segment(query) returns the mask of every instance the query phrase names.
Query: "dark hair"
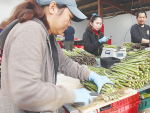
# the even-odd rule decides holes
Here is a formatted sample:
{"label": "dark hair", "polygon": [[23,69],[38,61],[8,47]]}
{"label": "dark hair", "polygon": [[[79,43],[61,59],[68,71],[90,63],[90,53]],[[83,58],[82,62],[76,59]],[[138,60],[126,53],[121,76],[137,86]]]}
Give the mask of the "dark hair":
{"label": "dark hair", "polygon": [[145,13],[146,18],[147,16],[147,15],[145,11],[138,11],[136,14],[137,19],[139,15],[139,13]]}
{"label": "dark hair", "polygon": [[[37,0],[26,0],[26,1],[17,6],[14,10],[11,17],[9,18],[7,19],[9,20],[4,21],[1,23],[1,27],[5,28],[6,26],[14,20],[17,19],[19,19],[20,23],[26,22],[27,21],[33,18],[33,17],[37,18],[42,21],[44,25],[45,25],[48,30],[49,28],[48,24],[43,8],[46,6],[42,6],[42,7],[35,1]],[[57,6],[59,9],[64,8],[67,6],[65,5],[61,5],[57,4]]]}
{"label": "dark hair", "polygon": [[103,23],[103,20],[101,16],[97,15],[93,15],[90,19],[90,20],[87,26],[88,28],[92,29],[92,26],[90,24],[91,21],[93,23],[95,19],[96,21],[96,18],[101,18]]}
{"label": "dark hair", "polygon": [[66,5],[61,4],[57,4],[57,6],[59,9],[67,7]]}

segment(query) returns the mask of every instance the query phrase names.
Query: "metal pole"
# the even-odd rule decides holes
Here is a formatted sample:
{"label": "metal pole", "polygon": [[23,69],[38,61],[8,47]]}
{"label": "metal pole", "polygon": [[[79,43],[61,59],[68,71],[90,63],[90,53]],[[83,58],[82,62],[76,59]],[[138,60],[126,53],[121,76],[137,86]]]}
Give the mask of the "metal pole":
{"label": "metal pole", "polygon": [[103,19],[103,0],[98,0],[98,15],[100,15]]}

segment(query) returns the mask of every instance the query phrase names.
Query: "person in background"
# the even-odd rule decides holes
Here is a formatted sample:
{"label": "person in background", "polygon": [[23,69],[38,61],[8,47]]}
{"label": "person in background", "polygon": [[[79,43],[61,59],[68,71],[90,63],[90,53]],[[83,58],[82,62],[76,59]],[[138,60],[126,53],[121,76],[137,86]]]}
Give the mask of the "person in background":
{"label": "person in background", "polygon": [[68,52],[68,50],[72,51],[74,47],[74,37],[75,31],[73,27],[71,26],[69,26],[67,30],[66,29],[64,33],[65,37],[65,48]]}
{"label": "person in background", "polygon": [[0,24],[0,33],[1,33],[3,29]]}
{"label": "person in background", "polygon": [[[2,59],[3,50],[0,49],[0,56]],[[2,32],[4,28],[0,25],[0,34]],[[1,59],[0,58],[0,60],[1,60]],[[1,62],[0,61],[0,63],[1,63]],[[1,65],[0,64],[0,66],[1,66]],[[1,76],[1,75],[0,74],[0,76]]]}
{"label": "person in background", "polygon": [[136,16],[137,24],[134,24],[131,28],[130,32],[131,36],[131,42],[136,43],[143,43],[140,45],[147,47],[149,47],[150,39],[150,26],[145,24],[145,23],[147,19],[147,15],[145,11],[140,11],[138,12],[137,12]]}
{"label": "person in background", "polygon": [[102,52],[102,48],[104,43],[108,41],[109,39],[108,37],[104,36],[103,35],[100,30],[101,26],[102,28],[103,21],[101,17],[95,13],[94,13],[90,20],[84,33],[83,36],[84,49],[88,52],[95,55],[96,56],[100,56]]}
{"label": "person in background", "polygon": [[[97,74],[89,69],[84,65],[80,65],[66,56],[54,37],[54,35],[59,35],[63,33],[71,23],[71,19],[77,22],[84,20],[86,17],[77,7],[75,0],[27,0],[17,6],[14,11],[11,17],[5,21],[4,32],[0,33],[0,38],[7,39],[0,45],[1,49],[3,44],[4,44],[3,54],[1,83],[2,83],[0,91],[0,113],[30,113],[34,112],[39,113],[57,113],[57,109],[67,103],[73,103],[84,102],[86,106],[93,100],[91,96],[89,91],[84,88],[80,89],[72,90],[67,89],[63,86],[56,86],[57,78],[57,73],[58,71],[65,75],[80,79],[81,81],[86,80],[92,81],[96,84],[98,89],[97,92],[100,93],[103,85],[107,83],[112,83],[106,76],[102,76]],[[14,22],[19,22],[15,24]]]}
{"label": "person in background", "polygon": [[0,27],[0,33],[1,33],[3,29]]}

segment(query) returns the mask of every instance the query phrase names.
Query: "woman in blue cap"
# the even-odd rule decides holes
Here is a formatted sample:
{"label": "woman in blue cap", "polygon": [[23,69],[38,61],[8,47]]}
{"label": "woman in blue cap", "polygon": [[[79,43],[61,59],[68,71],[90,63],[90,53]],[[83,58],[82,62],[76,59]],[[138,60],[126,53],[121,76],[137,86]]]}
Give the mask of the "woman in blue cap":
{"label": "woman in blue cap", "polygon": [[87,66],[82,66],[68,58],[63,52],[55,39],[53,35],[59,35],[63,33],[67,28],[70,24],[71,20],[78,22],[86,18],[84,14],[78,10],[75,0],[27,0],[16,7],[12,15],[8,20],[3,22],[4,31],[0,35],[0,46],[3,50],[2,73],[2,81],[0,93],[0,113],[22,113],[37,112],[56,113],[58,108],[63,105],[67,103],[71,103],[84,102],[86,106],[92,101],[92,97],[90,96],[90,92],[83,88],[75,90],[69,90],[62,86],[56,86],[57,74],[58,70],[65,75],[84,80],[94,81],[98,88],[98,94],[105,83],[112,83],[107,77],[98,75],[87,68]]}

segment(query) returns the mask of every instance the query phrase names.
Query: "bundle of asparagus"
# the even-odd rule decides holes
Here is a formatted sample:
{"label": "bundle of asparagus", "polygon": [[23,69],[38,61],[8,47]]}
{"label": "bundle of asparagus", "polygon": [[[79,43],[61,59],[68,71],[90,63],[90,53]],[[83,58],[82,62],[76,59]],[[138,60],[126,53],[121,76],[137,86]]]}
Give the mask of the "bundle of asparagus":
{"label": "bundle of asparagus", "polygon": [[[107,84],[106,83],[107,87],[104,85],[105,88],[104,89],[107,89],[105,90],[109,92],[102,91],[104,90],[102,89],[101,93],[103,94],[108,93],[114,93],[112,92],[117,91],[116,88],[118,88],[120,89],[126,87],[124,85],[120,84],[120,81],[119,80],[123,79],[122,76],[117,74],[117,73],[105,68],[101,67],[96,67],[98,66],[92,67],[93,66],[88,66],[88,68],[100,75],[102,75],[107,76],[115,85],[116,87],[115,89],[111,84]],[[84,81],[81,83],[90,90],[92,91],[96,91],[97,89],[96,88],[96,84],[94,88],[93,87],[90,89],[89,87],[91,86],[86,86],[84,85],[88,85],[83,83],[85,82],[86,84],[88,82],[90,84],[92,83],[88,81]],[[108,88],[112,87],[111,88],[111,89]],[[93,84],[91,85],[93,86]],[[110,74],[112,75],[109,75]]]}
{"label": "bundle of asparagus", "polygon": [[[101,90],[102,99],[107,102],[111,100],[113,100],[117,99],[122,96],[120,93],[112,94],[118,91],[116,90],[118,89],[114,88],[114,86],[109,84],[105,84]],[[97,87],[94,82],[88,81],[84,81],[82,82],[81,82],[85,88],[86,88],[91,91],[95,91],[96,92],[97,91]]]}
{"label": "bundle of asparagus", "polygon": [[[109,84],[106,84],[102,87],[101,92],[103,100],[105,100],[107,102],[111,100],[113,100],[117,99],[122,96],[120,93],[114,94],[113,93],[117,92],[117,91],[116,87],[115,89],[113,85]],[[96,92],[97,91],[97,87],[94,82],[88,81],[84,81],[80,83],[83,84],[84,87],[91,91],[95,91]],[[88,68],[100,75],[105,75],[105,71],[104,73],[105,68],[94,66],[96,67],[90,66],[88,66]],[[107,68],[106,70],[108,70]],[[109,97],[108,95],[109,93]]]}
{"label": "bundle of asparagus", "polygon": [[135,49],[137,49],[144,50],[145,48],[145,46],[141,46],[141,44],[139,43],[134,43],[127,42],[123,43],[123,46],[127,48],[126,49],[127,52],[132,51]]}
{"label": "bundle of asparagus", "polygon": [[145,46],[141,46],[141,44],[140,43],[136,43],[124,42],[121,46],[115,45],[109,45],[105,44],[104,47],[109,48],[113,48],[118,50],[119,52],[120,49],[125,47],[127,52],[132,51],[135,49],[144,50],[145,48]]}
{"label": "bundle of asparagus", "polygon": [[114,45],[110,45],[104,44],[104,47],[107,48],[113,48],[118,50],[116,51],[118,51],[124,47],[122,46]]}
{"label": "bundle of asparagus", "polygon": [[97,65],[97,63],[94,55],[91,54],[81,48],[77,48],[77,47],[72,51],[65,51],[67,50],[63,49],[64,52],[67,56],[80,64],[91,65],[92,66]]}

